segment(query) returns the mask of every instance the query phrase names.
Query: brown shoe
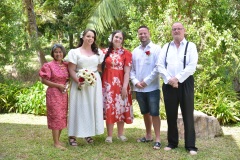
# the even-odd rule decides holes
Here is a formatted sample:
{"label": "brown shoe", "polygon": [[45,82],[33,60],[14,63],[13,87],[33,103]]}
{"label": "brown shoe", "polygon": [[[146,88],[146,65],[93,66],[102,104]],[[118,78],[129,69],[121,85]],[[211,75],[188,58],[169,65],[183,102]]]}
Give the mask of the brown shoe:
{"label": "brown shoe", "polygon": [[77,146],[78,145],[75,137],[69,137],[68,141],[69,141],[70,146]]}
{"label": "brown shoe", "polygon": [[85,137],[85,139],[88,144],[91,144],[95,141],[90,137]]}

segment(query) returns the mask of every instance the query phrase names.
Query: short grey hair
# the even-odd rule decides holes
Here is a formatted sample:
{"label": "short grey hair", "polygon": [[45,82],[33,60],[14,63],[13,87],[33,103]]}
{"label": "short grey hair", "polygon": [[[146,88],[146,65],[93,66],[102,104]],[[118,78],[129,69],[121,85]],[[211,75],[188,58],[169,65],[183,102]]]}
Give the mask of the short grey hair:
{"label": "short grey hair", "polygon": [[60,44],[54,44],[51,50],[51,55],[54,59],[54,54],[53,56],[54,51],[58,48],[60,48],[63,53],[63,59],[66,55],[66,51],[64,47]]}

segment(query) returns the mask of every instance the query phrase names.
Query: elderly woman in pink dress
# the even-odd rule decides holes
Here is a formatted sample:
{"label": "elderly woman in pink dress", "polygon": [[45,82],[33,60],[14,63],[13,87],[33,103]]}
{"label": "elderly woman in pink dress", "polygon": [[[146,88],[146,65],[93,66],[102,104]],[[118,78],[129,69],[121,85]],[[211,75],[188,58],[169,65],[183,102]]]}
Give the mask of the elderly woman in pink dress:
{"label": "elderly woman in pink dress", "polygon": [[62,146],[59,139],[60,139],[61,130],[67,127],[67,122],[68,100],[68,96],[67,92],[68,84],[69,74],[67,66],[68,65],[67,63],[63,61],[63,59],[66,55],[66,53],[65,49],[62,45],[58,44],[55,44],[52,48],[51,52],[51,56],[54,57],[52,61],[44,64],[40,70],[39,73],[42,83],[48,86],[46,93],[47,118],[48,128],[52,130],[52,134],[54,143],[54,147],[58,148],[62,150],[65,150],[66,148]]}

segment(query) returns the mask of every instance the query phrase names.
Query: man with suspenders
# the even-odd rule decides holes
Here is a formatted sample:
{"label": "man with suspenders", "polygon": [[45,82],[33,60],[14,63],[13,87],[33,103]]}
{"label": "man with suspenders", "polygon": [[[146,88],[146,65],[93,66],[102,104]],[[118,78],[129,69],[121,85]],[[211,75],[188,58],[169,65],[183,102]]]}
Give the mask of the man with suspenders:
{"label": "man with suspenders", "polygon": [[173,41],[164,45],[163,47],[157,63],[158,72],[159,72],[164,81],[162,88],[163,93],[168,126],[168,134],[167,132],[168,139],[168,145],[163,150],[168,151],[178,147],[179,138],[178,133],[177,123],[178,109],[179,103],[181,110],[184,124],[185,132],[184,131],[185,146],[186,150],[192,155],[197,155],[197,149],[195,146],[196,139],[195,135],[194,120],[193,114],[194,110],[194,80],[193,75],[196,69],[198,59],[198,55],[195,43],[189,42],[185,39],[185,27],[179,22],[175,22],[172,27],[172,33]]}

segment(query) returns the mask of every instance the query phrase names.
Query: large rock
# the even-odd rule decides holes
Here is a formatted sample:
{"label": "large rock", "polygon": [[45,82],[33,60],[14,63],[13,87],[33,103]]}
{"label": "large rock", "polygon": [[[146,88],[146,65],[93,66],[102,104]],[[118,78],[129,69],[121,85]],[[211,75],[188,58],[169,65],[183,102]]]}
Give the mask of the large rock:
{"label": "large rock", "polygon": [[[215,117],[206,115],[202,112],[194,110],[194,120],[196,136],[198,138],[213,138],[218,136],[222,136],[223,135],[223,131],[218,121]],[[181,110],[179,108],[178,115],[178,119],[177,121],[179,134],[179,138],[184,138],[184,126],[182,118]]]}

